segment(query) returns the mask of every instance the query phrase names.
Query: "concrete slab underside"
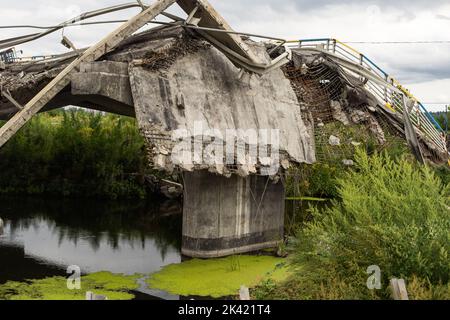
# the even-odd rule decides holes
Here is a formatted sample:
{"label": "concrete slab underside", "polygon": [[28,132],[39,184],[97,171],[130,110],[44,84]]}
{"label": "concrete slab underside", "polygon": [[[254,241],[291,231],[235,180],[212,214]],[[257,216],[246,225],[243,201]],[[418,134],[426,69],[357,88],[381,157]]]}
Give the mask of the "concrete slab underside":
{"label": "concrete slab underside", "polygon": [[268,177],[256,176],[251,176],[244,178],[237,176],[228,178],[210,173],[206,171],[199,171],[184,174],[185,193],[184,197],[182,253],[188,257],[209,258],[220,257],[238,253],[244,253],[277,246],[283,238],[284,230],[284,202],[285,196],[284,187],[281,182],[274,184]]}

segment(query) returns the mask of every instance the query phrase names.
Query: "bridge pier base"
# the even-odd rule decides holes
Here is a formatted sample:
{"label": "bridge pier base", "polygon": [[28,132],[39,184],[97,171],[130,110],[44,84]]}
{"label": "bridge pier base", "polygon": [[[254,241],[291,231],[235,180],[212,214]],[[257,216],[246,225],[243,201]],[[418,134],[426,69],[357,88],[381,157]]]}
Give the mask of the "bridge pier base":
{"label": "bridge pier base", "polygon": [[201,258],[213,258],[254,251],[277,246],[283,240],[284,228],[284,218],[285,196],[284,185],[280,182],[275,184],[266,177],[252,176],[245,178],[234,176],[228,178],[212,174],[205,171],[184,173],[185,192],[184,197],[182,254],[187,256]]}

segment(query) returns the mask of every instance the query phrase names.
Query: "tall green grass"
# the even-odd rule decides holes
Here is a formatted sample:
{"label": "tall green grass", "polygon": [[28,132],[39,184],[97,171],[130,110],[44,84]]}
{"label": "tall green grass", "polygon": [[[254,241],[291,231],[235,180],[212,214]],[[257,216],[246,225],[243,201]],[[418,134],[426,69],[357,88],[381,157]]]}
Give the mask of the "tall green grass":
{"label": "tall green grass", "polygon": [[[340,200],[334,200],[330,206],[324,209],[311,209],[312,218],[299,228],[291,248],[291,265],[295,271],[295,276],[281,288],[271,288],[268,294],[271,298],[325,299],[380,299],[389,298],[388,284],[391,278],[405,278],[413,298],[425,298],[450,299],[450,187],[446,185],[427,166],[419,167],[406,159],[394,160],[388,155],[377,155],[370,157],[360,150],[356,155],[356,168],[337,180]],[[368,277],[367,268],[373,265],[379,266],[382,273],[382,290],[369,290],[366,285]]]}
{"label": "tall green grass", "polygon": [[77,196],[116,198],[126,198],[145,197],[146,191],[141,178],[147,169],[144,142],[140,134],[135,119],[113,115],[86,111],[78,109],[54,111],[36,116],[15,136],[0,151],[0,193],[7,194],[43,194],[61,196]]}

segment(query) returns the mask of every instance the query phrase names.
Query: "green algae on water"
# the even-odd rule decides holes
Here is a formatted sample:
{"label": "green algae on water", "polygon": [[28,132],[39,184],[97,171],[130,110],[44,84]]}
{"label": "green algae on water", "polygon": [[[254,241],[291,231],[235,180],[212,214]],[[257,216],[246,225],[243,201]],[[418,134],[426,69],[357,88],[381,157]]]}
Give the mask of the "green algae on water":
{"label": "green algae on water", "polygon": [[119,274],[113,274],[109,272],[98,272],[81,277],[81,290],[69,290],[67,287],[67,279],[64,277],[54,277],[36,280],[29,280],[25,282],[16,282],[10,281],[3,285],[0,285],[0,300],[85,300],[86,292],[91,291],[97,294],[106,296],[110,300],[130,300],[134,298],[133,294],[129,293],[129,291],[137,289],[138,285],[136,281],[140,276],[136,275],[131,276],[127,276]]}
{"label": "green algae on water", "polygon": [[217,298],[227,296],[235,296],[238,292],[242,284],[248,287],[253,287],[257,285],[262,281],[269,279],[276,281],[281,281],[286,279],[288,275],[288,271],[284,259],[268,256],[253,256],[243,255],[217,259],[205,260],[195,259],[179,264],[173,264],[165,267],[159,272],[151,275],[147,281],[151,288],[165,291],[175,295],[212,297]]}

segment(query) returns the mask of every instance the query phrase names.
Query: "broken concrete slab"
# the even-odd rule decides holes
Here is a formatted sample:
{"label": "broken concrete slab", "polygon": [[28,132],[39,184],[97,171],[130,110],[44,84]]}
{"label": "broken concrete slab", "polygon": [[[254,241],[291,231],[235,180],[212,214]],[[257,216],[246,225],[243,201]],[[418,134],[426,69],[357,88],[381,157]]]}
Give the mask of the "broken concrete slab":
{"label": "broken concrete slab", "polygon": [[333,146],[337,146],[341,145],[341,143],[340,138],[337,137],[333,135],[332,134],[329,138],[329,145]]}
{"label": "broken concrete slab", "polygon": [[330,103],[330,106],[332,111],[332,115],[334,119],[338,121],[347,126],[348,124],[349,126],[350,122],[347,115],[344,111],[342,107],[340,102],[332,100]]}
{"label": "broken concrete slab", "polygon": [[85,63],[80,66],[80,72],[73,74],[71,78],[71,93],[76,96],[83,95],[96,95],[106,97],[134,108],[134,102],[132,96],[129,77],[128,74],[128,64],[124,63],[108,61],[103,61],[101,62],[97,62]]}
{"label": "broken concrete slab", "polygon": [[[213,140],[224,142],[227,130],[257,130],[279,130],[279,145],[282,159],[298,163],[313,163],[315,159],[312,138],[303,121],[301,109],[296,96],[281,70],[275,70],[262,77],[253,76],[244,81],[239,77],[240,71],[219,51],[212,47],[203,45],[195,39],[180,39],[179,42],[191,40],[190,48],[197,48],[198,52],[193,49],[186,53],[181,54],[167,47],[156,52],[165,59],[170,58],[170,64],[159,64],[162,68],[155,67],[158,58],[153,58],[148,62],[130,66],[130,80],[139,124],[151,146],[166,145],[170,150],[174,145],[168,142],[171,138],[171,133],[178,130],[187,130],[191,135],[198,124],[206,131],[212,133]],[[247,176],[254,172],[252,165],[236,168],[240,175]],[[194,169],[214,169],[217,163],[207,166],[194,163]],[[259,46],[259,55],[267,54],[264,47]],[[187,47],[182,43],[175,43],[176,48]],[[172,162],[170,157],[166,157],[168,167]],[[261,141],[256,140],[253,145],[257,147]],[[158,166],[162,167],[161,158],[158,158]],[[183,107],[179,108],[181,99]],[[261,163],[254,163],[260,167]],[[152,96],[151,100],[145,98]]]}

